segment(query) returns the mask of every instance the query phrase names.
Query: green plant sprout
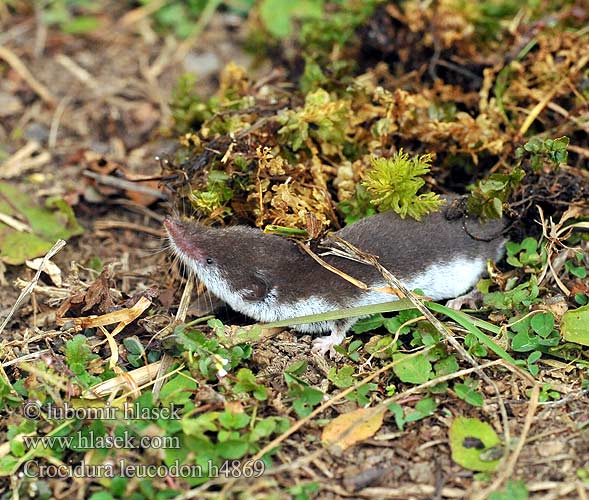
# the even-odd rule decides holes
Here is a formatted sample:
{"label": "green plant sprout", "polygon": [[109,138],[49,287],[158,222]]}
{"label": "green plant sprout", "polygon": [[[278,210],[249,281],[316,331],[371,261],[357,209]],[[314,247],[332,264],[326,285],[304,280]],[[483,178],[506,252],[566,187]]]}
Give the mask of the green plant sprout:
{"label": "green plant sprout", "polygon": [[426,182],[421,177],[430,171],[432,158],[430,154],[411,157],[401,149],[391,158],[377,158],[373,156],[370,160],[372,167],[367,173],[367,179],[363,184],[372,198],[371,203],[377,207],[379,211],[394,210],[402,219],[408,215],[418,220],[423,216],[437,210],[442,203],[438,195],[430,192],[417,194]]}

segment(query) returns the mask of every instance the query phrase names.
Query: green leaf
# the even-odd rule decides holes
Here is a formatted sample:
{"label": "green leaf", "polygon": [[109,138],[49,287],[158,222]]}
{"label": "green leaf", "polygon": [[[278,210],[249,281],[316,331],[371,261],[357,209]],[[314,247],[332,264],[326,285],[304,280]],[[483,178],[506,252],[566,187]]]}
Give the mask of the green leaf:
{"label": "green leaf", "polygon": [[249,369],[241,368],[236,375],[238,381],[234,387],[235,394],[251,392],[257,400],[263,400],[267,399],[267,391],[266,387],[258,383],[254,374]]}
{"label": "green leaf", "polygon": [[293,375],[299,375],[303,374],[306,370],[308,364],[306,360],[300,360],[288,366],[285,371],[286,372]]}
{"label": "green leaf", "polygon": [[221,442],[217,444],[217,449],[221,457],[225,459],[238,459],[243,457],[247,452],[250,444],[246,441],[236,440],[228,440],[230,441]]}
{"label": "green leaf", "polygon": [[521,480],[514,481],[509,479],[504,490],[498,491],[493,492],[489,495],[488,500],[528,500],[528,491],[525,483]]}
{"label": "green leaf", "polygon": [[245,413],[236,413],[228,411],[225,411],[220,414],[219,419],[219,423],[223,426],[228,429],[240,429],[244,427],[249,424],[250,420],[250,416]]}
{"label": "green leaf", "polygon": [[87,364],[93,359],[99,356],[91,353],[91,347],[87,344],[87,339],[84,335],[78,334],[68,341],[66,343],[66,349],[65,354],[67,363],[70,368],[75,374],[80,375],[85,372]]}
{"label": "green leaf", "polygon": [[454,354],[446,357],[435,363],[434,367],[437,376],[443,376],[448,375],[457,371],[458,371],[459,367],[458,363]]}
{"label": "green leaf", "polygon": [[8,476],[14,474],[15,468],[19,466],[20,460],[12,455],[6,455],[0,458],[0,477]]}
{"label": "green leaf", "polygon": [[503,204],[500,198],[494,197],[492,200],[492,205],[494,213],[497,218],[501,218],[503,215]]}
{"label": "green leaf", "polygon": [[110,486],[110,490],[115,497],[121,498],[124,496],[126,487],[129,482],[129,478],[120,476],[117,476],[111,479]]}
{"label": "green leaf", "polygon": [[270,417],[265,419],[258,421],[254,427],[250,436],[250,440],[256,441],[260,439],[271,435],[277,427],[277,423],[274,417]]}
{"label": "green leaf", "polygon": [[541,358],[542,354],[542,352],[540,351],[535,351],[531,353],[530,354],[527,359],[527,363],[530,364],[535,363]]}
{"label": "green leaf", "polygon": [[67,240],[73,236],[83,234],[83,229],[77,222],[70,206],[61,199],[48,199],[45,207],[39,206],[37,202],[11,184],[4,182],[0,182],[0,213],[4,214],[19,220],[25,221],[33,232],[18,231],[0,221],[0,260],[10,265],[19,265],[30,259],[44,255],[59,238]]}
{"label": "green leaf", "polygon": [[183,371],[167,381],[162,387],[160,394],[160,399],[163,404],[170,405],[185,405],[192,399],[194,392],[198,389],[198,384],[190,375],[188,371]]}
{"label": "green leaf", "polygon": [[404,430],[405,420],[403,407],[397,403],[391,403],[388,408],[394,416],[397,427],[402,431]]}
{"label": "green leaf", "polygon": [[583,279],[587,277],[587,271],[588,270],[583,267],[579,266],[575,266],[573,261],[570,260],[565,263],[565,266],[566,270],[574,276]]}
{"label": "green leaf", "polygon": [[537,338],[538,337],[532,336],[527,332],[523,331],[516,334],[511,342],[511,346],[514,351],[519,352],[526,352],[535,350],[539,346]]}
{"label": "green leaf", "polygon": [[[458,417],[452,422],[449,433],[452,458],[456,463],[467,469],[477,471],[492,471],[496,469],[501,460],[485,461],[481,460],[480,455],[485,451],[500,444],[499,438],[493,429],[490,425],[477,419],[472,418]],[[480,442],[481,446],[476,446],[476,442]]]}
{"label": "green leaf", "polygon": [[328,379],[334,383],[338,388],[343,389],[347,388],[353,385],[354,381],[353,375],[355,371],[354,367],[350,366],[345,366],[338,370],[336,367],[330,368],[328,375]]}
{"label": "green leaf", "polygon": [[533,138],[529,141],[523,146],[526,151],[533,153],[537,153],[541,151],[543,147],[543,144],[541,139],[537,138]]}
{"label": "green leaf", "polygon": [[262,0],[259,9],[260,16],[267,30],[273,35],[278,38],[286,38],[292,31],[293,18],[316,18],[321,16],[323,9],[323,0],[298,0],[295,2],[288,0]]}
{"label": "green leaf", "polygon": [[569,137],[565,136],[553,140],[553,148],[552,149],[556,151],[566,151],[570,141]]}
{"label": "green leaf", "polygon": [[521,249],[522,249],[529,253],[535,252],[538,248],[538,243],[535,239],[531,237],[526,237],[521,243]]}
{"label": "green leaf", "polygon": [[92,16],[77,16],[70,21],[62,24],[61,29],[64,33],[75,34],[82,34],[91,32],[97,30],[100,26],[100,22],[99,18]]}
{"label": "green leaf", "polygon": [[506,250],[508,255],[515,255],[522,249],[521,244],[516,243],[516,242],[509,241],[505,244],[505,248]]}
{"label": "green leaf", "polygon": [[552,331],[554,326],[554,316],[549,312],[545,312],[533,316],[530,322],[532,329],[539,335],[543,337],[547,337]]}
{"label": "green leaf", "polygon": [[463,383],[459,383],[454,385],[454,389],[458,397],[473,406],[482,407],[484,403],[484,400],[481,394],[476,391],[471,385]]}
{"label": "green leaf", "polygon": [[561,334],[564,339],[569,342],[573,342],[582,345],[589,346],[589,304],[576,309],[567,311],[563,316],[561,322]]}
{"label": "green leaf", "polygon": [[414,411],[410,412],[406,415],[406,423],[417,421],[427,417],[433,415],[437,406],[437,405],[434,399],[430,397],[421,400],[416,403]]}
{"label": "green leaf", "polygon": [[183,432],[188,435],[198,437],[209,442],[209,438],[205,436],[206,432],[218,432],[218,426],[217,421],[219,416],[219,412],[207,412],[195,418],[184,416],[181,421]]}
{"label": "green leaf", "polygon": [[479,188],[480,187],[481,192],[486,194],[492,192],[501,190],[505,188],[506,184],[506,180],[502,179],[490,179],[485,180],[481,181]]}
{"label": "green leaf", "polygon": [[363,333],[374,330],[382,326],[385,320],[381,314],[377,314],[364,318],[363,318],[356,322],[352,328],[354,333]]}
{"label": "green leaf", "polygon": [[103,491],[101,492],[97,492],[92,494],[89,498],[89,500],[117,500],[108,492]]}
{"label": "green leaf", "polygon": [[303,386],[301,390],[298,393],[294,392],[289,392],[289,395],[295,396],[293,403],[293,407],[299,417],[304,417],[310,414],[314,406],[320,403],[325,395],[322,391],[308,386]]}
{"label": "green leaf", "polygon": [[370,393],[378,389],[378,385],[374,383],[367,383],[359,387],[355,392],[355,396],[357,401],[359,405],[363,406],[367,405],[370,401]]}
{"label": "green leaf", "polygon": [[420,354],[416,356],[399,353],[393,354],[393,361],[400,361],[393,366],[393,370],[399,379],[403,382],[415,384],[421,384],[427,382],[430,378],[432,374],[432,366],[429,360],[424,355]]}
{"label": "green leaf", "polygon": [[543,352],[539,351],[534,351],[529,354],[529,355],[526,361],[526,364],[529,371],[533,376],[536,376],[539,372],[539,368],[536,363],[541,357]]}

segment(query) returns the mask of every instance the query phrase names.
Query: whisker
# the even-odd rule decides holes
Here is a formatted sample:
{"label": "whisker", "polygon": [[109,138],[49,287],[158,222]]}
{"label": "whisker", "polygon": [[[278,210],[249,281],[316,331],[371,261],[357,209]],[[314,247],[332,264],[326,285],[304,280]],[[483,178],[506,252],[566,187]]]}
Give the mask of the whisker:
{"label": "whisker", "polygon": [[213,301],[212,296],[209,290],[207,289],[206,288],[206,293],[209,300],[209,311],[212,312],[214,308],[213,305]]}

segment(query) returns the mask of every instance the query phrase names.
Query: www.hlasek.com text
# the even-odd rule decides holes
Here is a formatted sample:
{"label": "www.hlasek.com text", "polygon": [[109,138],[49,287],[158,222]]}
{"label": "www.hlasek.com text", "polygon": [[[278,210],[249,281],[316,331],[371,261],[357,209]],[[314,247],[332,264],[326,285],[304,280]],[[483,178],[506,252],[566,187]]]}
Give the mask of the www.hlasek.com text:
{"label": "www.hlasek.com text", "polygon": [[148,448],[159,449],[179,449],[181,445],[179,437],[175,436],[136,436],[124,430],[120,435],[112,435],[96,434],[92,430],[86,433],[78,432],[69,436],[23,436],[23,441],[26,449],[48,448],[49,449],[61,448],[80,449],[144,449]]}

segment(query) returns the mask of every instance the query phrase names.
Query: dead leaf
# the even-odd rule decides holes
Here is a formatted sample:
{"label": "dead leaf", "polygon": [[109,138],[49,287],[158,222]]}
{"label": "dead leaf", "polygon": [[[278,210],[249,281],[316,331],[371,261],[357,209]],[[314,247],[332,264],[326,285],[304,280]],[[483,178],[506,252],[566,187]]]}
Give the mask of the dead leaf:
{"label": "dead leaf", "polygon": [[555,317],[558,322],[567,311],[568,309],[568,304],[565,298],[561,294],[556,296],[547,298],[543,304],[538,304],[538,309],[548,311],[552,313]]}
{"label": "dead leaf", "polygon": [[321,439],[324,444],[329,446],[335,444],[342,450],[371,437],[379,430],[382,425],[385,411],[384,410],[376,412],[373,408],[362,408],[351,412],[340,415],[329,423],[323,430]]}
{"label": "dead leaf", "polygon": [[[44,266],[43,271],[49,276],[52,281],[57,287],[61,287],[62,283],[62,279],[61,270],[56,264],[50,261],[47,261]],[[32,260],[26,260],[26,265],[30,268],[36,271],[39,270],[44,258],[37,258]]]}
{"label": "dead leaf", "polygon": [[107,311],[115,306],[110,291],[113,282],[111,269],[105,268],[95,281],[91,284],[86,293],[84,301],[86,305],[82,308],[82,312],[86,312],[97,306],[100,311]]}
{"label": "dead leaf", "polygon": [[58,318],[56,321],[59,326],[67,323],[72,322],[74,326],[80,329],[105,326],[118,323],[117,327],[111,332],[112,336],[118,334],[122,329],[140,316],[152,303],[147,297],[141,297],[139,301],[131,308],[126,308],[98,316],[94,315],[90,316],[73,318]]}

